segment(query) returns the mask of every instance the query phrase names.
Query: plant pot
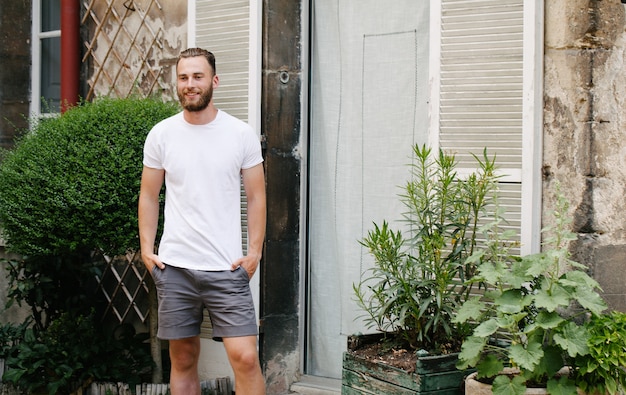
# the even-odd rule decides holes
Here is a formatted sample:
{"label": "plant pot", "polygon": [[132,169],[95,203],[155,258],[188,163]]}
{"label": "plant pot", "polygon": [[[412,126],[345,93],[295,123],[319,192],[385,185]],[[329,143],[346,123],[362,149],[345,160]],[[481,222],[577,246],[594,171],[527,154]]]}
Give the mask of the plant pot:
{"label": "plant pot", "polygon": [[417,359],[415,372],[410,372],[379,362],[368,360],[351,353],[356,344],[362,344],[377,341],[383,335],[365,335],[356,337],[348,337],[349,350],[343,354],[342,379],[342,395],[371,394],[448,394],[452,395],[461,394],[463,381],[468,372],[458,370],[455,366],[458,359],[458,354],[420,357]]}
{"label": "plant pot", "polygon": [[[477,380],[476,377],[477,373],[475,372],[467,376],[465,380],[465,395],[493,395],[492,386],[489,384],[483,383]],[[548,393],[546,388],[527,388],[524,394],[531,395],[543,395]],[[579,389],[577,391],[579,395],[583,395],[586,394]],[[567,368],[562,369],[563,374],[567,374]]]}

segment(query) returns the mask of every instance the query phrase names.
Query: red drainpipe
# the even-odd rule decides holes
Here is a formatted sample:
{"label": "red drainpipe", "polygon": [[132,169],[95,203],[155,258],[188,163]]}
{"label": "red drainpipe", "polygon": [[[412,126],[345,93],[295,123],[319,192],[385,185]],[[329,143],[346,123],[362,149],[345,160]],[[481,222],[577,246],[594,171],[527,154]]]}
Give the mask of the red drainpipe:
{"label": "red drainpipe", "polygon": [[79,0],[61,0],[61,111],[64,112],[79,101],[80,58],[80,7]]}

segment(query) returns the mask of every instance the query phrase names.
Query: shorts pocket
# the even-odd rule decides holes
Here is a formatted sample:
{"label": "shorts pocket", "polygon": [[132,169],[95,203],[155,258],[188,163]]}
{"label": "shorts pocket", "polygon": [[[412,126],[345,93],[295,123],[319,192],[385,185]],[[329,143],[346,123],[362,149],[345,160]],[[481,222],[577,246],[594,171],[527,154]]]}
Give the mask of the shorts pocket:
{"label": "shorts pocket", "polygon": [[165,269],[161,269],[156,265],[154,265],[150,273],[155,283],[160,283],[162,280],[163,270]]}
{"label": "shorts pocket", "polygon": [[239,273],[248,283],[250,280],[250,278],[247,271],[243,267],[239,266],[237,269],[237,271],[241,272]]}

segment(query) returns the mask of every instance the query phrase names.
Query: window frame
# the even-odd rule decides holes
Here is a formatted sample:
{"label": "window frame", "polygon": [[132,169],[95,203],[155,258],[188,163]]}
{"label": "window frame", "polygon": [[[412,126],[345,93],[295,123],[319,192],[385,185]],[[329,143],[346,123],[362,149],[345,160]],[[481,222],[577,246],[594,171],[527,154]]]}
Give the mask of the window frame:
{"label": "window frame", "polygon": [[49,117],[58,115],[58,112],[48,112],[42,113],[41,99],[42,95],[41,77],[42,69],[42,40],[45,39],[61,37],[61,29],[46,31],[42,31],[42,0],[32,0],[32,14],[31,37],[32,35],[31,46],[32,61],[31,68],[31,91],[30,112],[31,116],[38,117]]}

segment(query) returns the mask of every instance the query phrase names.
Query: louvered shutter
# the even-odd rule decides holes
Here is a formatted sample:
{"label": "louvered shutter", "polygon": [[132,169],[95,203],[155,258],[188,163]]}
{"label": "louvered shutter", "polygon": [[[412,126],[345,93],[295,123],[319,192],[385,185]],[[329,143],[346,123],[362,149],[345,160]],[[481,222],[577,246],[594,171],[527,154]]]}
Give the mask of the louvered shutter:
{"label": "louvered shutter", "polygon": [[[220,79],[220,84],[214,95],[214,101],[217,107],[242,120],[248,121],[249,75],[249,45],[250,23],[250,9],[248,0],[239,1],[233,0],[196,0],[196,17],[195,38],[196,46],[209,50],[215,55],[217,73]],[[242,222],[243,236],[242,245],[245,253],[247,246],[247,215],[245,195],[242,186]],[[201,337],[210,338],[212,331],[206,310],[202,328]]]}
{"label": "louvered shutter", "polygon": [[207,49],[215,54],[217,73],[220,78],[220,85],[214,97],[214,101],[217,107],[244,121],[248,120],[249,53],[249,42],[250,14],[249,1],[223,0],[196,0],[196,40],[197,46]]}
{"label": "louvered shutter", "polygon": [[[524,79],[529,77],[525,72],[525,39],[525,3],[531,2],[520,0],[440,0],[434,10],[435,39],[431,64],[433,71],[433,99],[431,115],[431,139],[439,144],[442,149],[456,154],[461,172],[472,172],[475,168],[474,154],[480,157],[485,147],[490,156],[496,155],[496,162],[503,177],[500,186],[500,203],[506,210],[507,226],[516,229],[521,235],[532,230],[523,228],[522,214],[525,210],[522,204],[533,204],[533,199],[523,200],[523,177],[525,154],[523,150],[525,127]],[[522,235],[522,242],[531,239]]]}

